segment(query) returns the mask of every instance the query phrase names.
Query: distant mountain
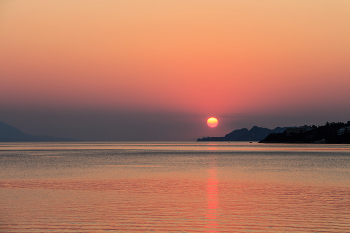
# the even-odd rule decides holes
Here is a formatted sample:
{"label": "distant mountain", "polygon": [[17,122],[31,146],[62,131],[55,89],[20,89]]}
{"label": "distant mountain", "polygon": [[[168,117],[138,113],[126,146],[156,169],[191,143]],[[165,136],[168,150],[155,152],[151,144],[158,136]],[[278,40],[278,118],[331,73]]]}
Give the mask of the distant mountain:
{"label": "distant mountain", "polygon": [[223,137],[210,137],[198,138],[197,141],[259,141],[265,138],[271,133],[282,133],[286,128],[277,127],[273,130],[266,128],[255,126],[249,130],[246,128],[238,129],[231,132]]}
{"label": "distant mountain", "polygon": [[24,133],[20,130],[1,121],[0,122],[0,142],[30,142],[34,141],[38,142],[51,141],[77,141],[72,139],[66,138],[62,138],[49,136],[37,135],[32,135]]}

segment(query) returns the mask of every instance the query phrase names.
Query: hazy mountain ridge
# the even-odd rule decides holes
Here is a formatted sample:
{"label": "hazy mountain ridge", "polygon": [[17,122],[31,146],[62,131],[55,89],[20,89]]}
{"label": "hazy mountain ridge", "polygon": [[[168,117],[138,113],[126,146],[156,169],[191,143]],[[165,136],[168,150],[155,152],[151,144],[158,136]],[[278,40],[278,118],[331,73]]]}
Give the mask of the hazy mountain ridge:
{"label": "hazy mountain ridge", "polygon": [[0,142],[33,142],[38,141],[36,142],[53,141],[75,141],[77,140],[67,138],[63,138],[50,136],[40,135],[32,135],[25,133],[13,126],[7,124],[1,121],[0,122]]}
{"label": "hazy mountain ridge", "polygon": [[286,127],[282,128],[283,127],[276,127],[276,128],[271,130],[271,129],[255,126],[254,126],[249,130],[245,128],[234,130],[223,137],[208,137],[198,138],[197,141],[259,141],[265,138],[271,133],[281,133],[285,131]]}

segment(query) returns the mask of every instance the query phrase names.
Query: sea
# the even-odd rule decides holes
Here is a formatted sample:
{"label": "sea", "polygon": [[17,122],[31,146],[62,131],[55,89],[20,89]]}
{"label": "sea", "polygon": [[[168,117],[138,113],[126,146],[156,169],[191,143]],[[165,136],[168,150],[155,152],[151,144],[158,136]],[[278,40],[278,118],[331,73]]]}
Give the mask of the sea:
{"label": "sea", "polygon": [[30,142],[26,143],[0,143],[0,232],[252,232],[350,232],[350,145],[308,144],[263,144],[254,142],[56,142]]}

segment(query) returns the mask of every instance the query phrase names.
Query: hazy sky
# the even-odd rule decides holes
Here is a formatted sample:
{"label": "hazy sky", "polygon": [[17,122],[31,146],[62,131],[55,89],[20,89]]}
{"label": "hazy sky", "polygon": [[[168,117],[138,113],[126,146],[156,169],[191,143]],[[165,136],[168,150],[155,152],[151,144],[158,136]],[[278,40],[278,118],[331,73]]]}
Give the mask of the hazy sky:
{"label": "hazy sky", "polygon": [[[200,0],[76,1],[24,0],[20,1],[0,1],[0,120],[17,127],[28,133],[67,137],[83,140],[192,140],[204,136],[221,136],[235,129],[257,125],[270,128],[308,124],[323,124],[327,121],[350,121],[350,0],[314,0],[292,1],[268,0],[263,1],[235,0],[210,1]],[[218,117],[219,127],[209,128],[206,124],[206,119],[212,116]]]}

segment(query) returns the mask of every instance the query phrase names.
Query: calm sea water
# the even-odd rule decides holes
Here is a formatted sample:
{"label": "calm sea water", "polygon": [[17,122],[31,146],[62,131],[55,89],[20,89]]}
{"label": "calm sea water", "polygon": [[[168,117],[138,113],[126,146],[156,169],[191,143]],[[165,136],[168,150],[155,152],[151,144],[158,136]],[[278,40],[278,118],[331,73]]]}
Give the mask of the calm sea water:
{"label": "calm sea water", "polygon": [[346,145],[264,144],[242,142],[236,143],[180,142],[111,142],[87,143],[0,143],[0,232],[350,232],[350,146]]}

